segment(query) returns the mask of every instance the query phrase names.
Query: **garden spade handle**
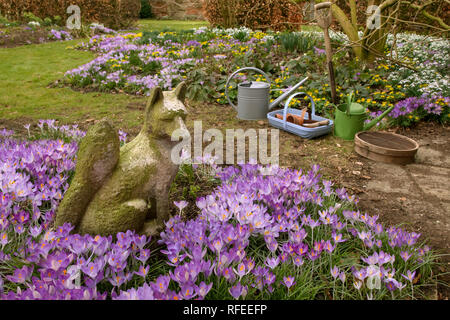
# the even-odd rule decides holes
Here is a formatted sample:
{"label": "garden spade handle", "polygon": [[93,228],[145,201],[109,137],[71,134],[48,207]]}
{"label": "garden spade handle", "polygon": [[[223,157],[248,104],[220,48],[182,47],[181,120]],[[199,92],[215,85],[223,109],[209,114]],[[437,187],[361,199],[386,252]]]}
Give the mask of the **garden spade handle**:
{"label": "garden spade handle", "polygon": [[[330,8],[331,6],[331,2],[318,3],[320,4],[315,5],[315,16],[317,20],[318,25],[323,29],[326,54],[327,60],[327,64],[329,72],[329,76],[331,92],[332,101],[336,106],[337,100],[336,89],[334,71],[332,60],[332,52],[331,41],[328,30],[332,22],[332,17]],[[327,14],[324,14],[324,10],[328,11]],[[318,12],[321,10],[323,12]]]}

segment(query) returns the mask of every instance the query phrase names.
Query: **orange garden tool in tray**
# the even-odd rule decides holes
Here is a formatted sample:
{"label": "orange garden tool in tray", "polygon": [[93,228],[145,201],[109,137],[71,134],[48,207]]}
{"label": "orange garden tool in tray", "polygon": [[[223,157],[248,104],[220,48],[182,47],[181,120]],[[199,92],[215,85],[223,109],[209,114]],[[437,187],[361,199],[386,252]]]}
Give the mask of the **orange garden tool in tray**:
{"label": "orange garden tool in tray", "polygon": [[[323,117],[315,115],[315,106],[314,101],[311,96],[303,92],[299,92],[290,96],[286,102],[283,110],[270,111],[267,116],[270,125],[297,135],[301,137],[309,139],[327,134],[331,132],[333,125],[333,121]],[[293,98],[300,95],[305,95],[310,99],[311,105],[311,111],[308,113],[306,108],[301,110],[297,109],[289,108],[290,103]]]}

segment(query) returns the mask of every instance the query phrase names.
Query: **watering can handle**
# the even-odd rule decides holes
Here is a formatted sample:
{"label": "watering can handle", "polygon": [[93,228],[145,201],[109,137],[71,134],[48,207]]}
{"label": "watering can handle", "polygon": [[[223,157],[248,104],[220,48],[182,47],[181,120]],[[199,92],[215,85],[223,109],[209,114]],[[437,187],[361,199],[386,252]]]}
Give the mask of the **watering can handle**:
{"label": "watering can handle", "polygon": [[283,112],[283,126],[284,130],[286,130],[286,126],[287,122],[286,123],[287,114],[287,110],[292,99],[297,96],[300,95],[304,95],[310,98],[312,111],[311,116],[312,118],[315,114],[315,106],[313,98],[309,95],[304,92],[297,92],[289,97],[285,104],[285,106]]}
{"label": "watering can handle", "polygon": [[225,94],[230,105],[233,106],[234,109],[237,110],[237,106],[234,104],[232,102],[229,96],[228,91],[228,86],[231,79],[238,73],[245,70],[251,70],[256,71],[262,74],[268,80],[269,84],[269,89],[271,84],[271,83],[270,79],[267,74],[263,71],[257,68],[251,67],[247,67],[236,70],[234,73],[231,74],[226,83],[225,88]]}
{"label": "watering can handle", "polygon": [[346,115],[349,116],[350,116],[350,107],[353,101],[353,96],[354,92],[352,91],[347,97],[347,102]]}

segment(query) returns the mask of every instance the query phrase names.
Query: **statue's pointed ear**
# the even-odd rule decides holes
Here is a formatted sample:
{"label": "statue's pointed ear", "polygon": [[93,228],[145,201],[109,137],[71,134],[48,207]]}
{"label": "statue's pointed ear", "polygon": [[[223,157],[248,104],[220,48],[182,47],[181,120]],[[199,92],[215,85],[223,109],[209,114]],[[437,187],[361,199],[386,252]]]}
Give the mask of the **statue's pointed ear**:
{"label": "statue's pointed ear", "polygon": [[161,88],[159,87],[154,87],[151,91],[147,104],[146,109],[150,108],[154,105],[161,99],[163,99],[163,92]]}
{"label": "statue's pointed ear", "polygon": [[186,94],[187,90],[187,86],[185,82],[184,81],[177,85],[177,87],[175,89],[175,93],[178,99],[182,101],[184,101]]}

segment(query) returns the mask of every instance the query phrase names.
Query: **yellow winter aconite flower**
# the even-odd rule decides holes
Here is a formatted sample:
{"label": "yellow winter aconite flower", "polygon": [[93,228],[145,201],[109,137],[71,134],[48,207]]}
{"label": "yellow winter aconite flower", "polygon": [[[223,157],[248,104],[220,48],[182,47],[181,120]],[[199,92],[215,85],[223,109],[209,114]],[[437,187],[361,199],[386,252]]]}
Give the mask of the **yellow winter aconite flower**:
{"label": "yellow winter aconite flower", "polygon": [[265,37],[266,35],[265,33],[261,32],[257,32],[253,34],[253,37],[259,40]]}

